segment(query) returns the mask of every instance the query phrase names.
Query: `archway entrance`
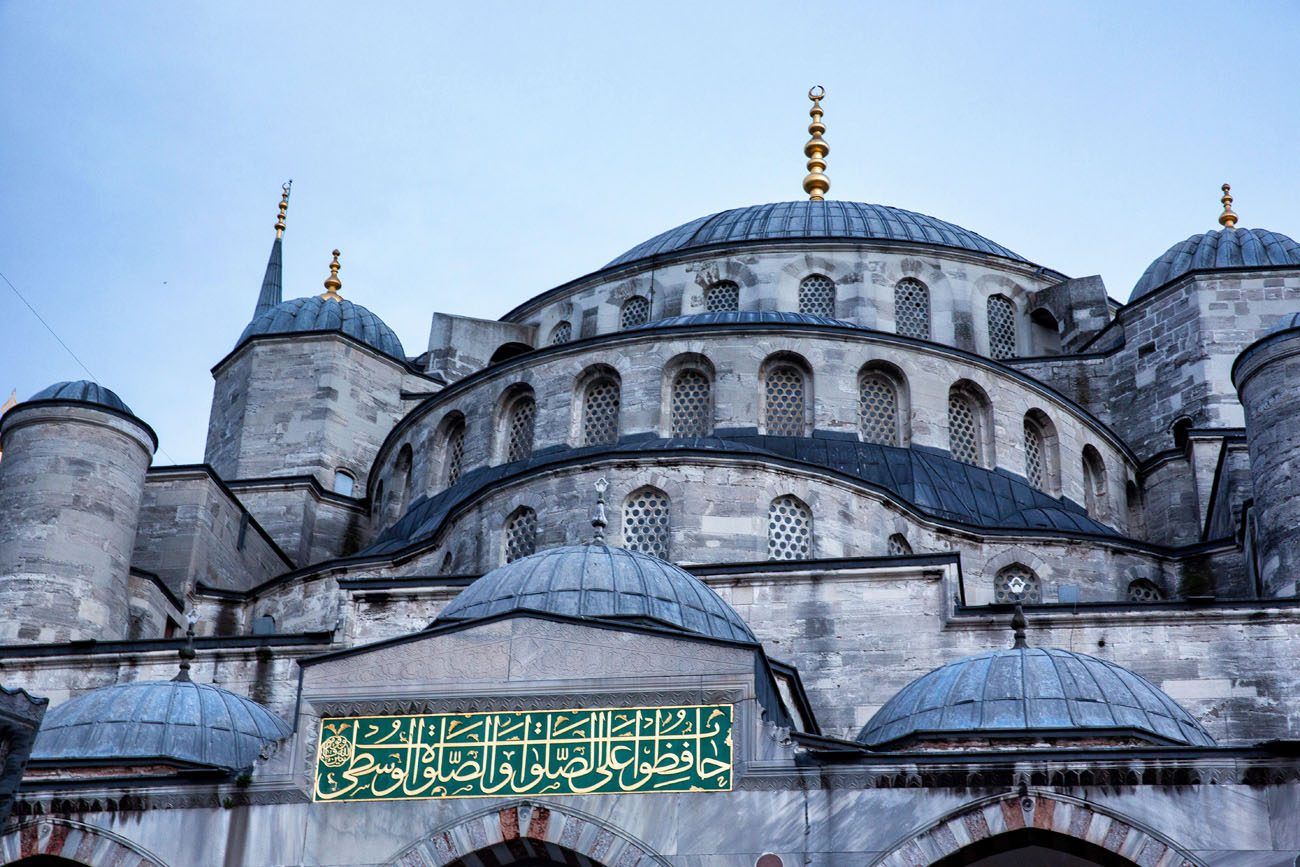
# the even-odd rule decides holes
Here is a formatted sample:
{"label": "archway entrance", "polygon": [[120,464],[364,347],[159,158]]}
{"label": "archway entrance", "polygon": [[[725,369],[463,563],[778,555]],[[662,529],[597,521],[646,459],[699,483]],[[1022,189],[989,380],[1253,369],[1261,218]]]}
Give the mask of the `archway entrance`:
{"label": "archway entrance", "polygon": [[551,843],[525,839],[516,839],[482,849],[447,863],[446,867],[469,867],[473,865],[497,865],[501,867],[586,867],[605,867],[602,863],[568,848]]}
{"label": "archway entrance", "polygon": [[1088,841],[1051,831],[1034,828],[1023,828],[975,842],[935,862],[931,867],[1138,867],[1134,862]]}

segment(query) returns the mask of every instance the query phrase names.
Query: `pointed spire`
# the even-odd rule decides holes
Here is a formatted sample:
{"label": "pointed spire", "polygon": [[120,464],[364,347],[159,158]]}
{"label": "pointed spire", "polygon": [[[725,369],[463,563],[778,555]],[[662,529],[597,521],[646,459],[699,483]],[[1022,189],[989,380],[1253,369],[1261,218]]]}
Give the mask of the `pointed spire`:
{"label": "pointed spire", "polygon": [[279,213],[275,226],[276,235],[268,261],[261,290],[254,313],[255,317],[279,305],[282,300],[282,239],[285,227],[285,220],[292,180],[282,185],[282,197],[279,206]]}
{"label": "pointed spire", "polygon": [[1013,630],[1013,649],[1028,649],[1025,630],[1027,626],[1027,622],[1023,610],[1021,603],[1017,602],[1014,607],[1014,611],[1011,623]]}
{"label": "pointed spire", "polygon": [[342,284],[338,276],[338,272],[341,266],[339,260],[340,252],[337,248],[332,251],[333,259],[329,266],[330,271],[330,275],[324,282],[324,286],[327,291],[320,296],[322,299],[340,302],[343,300],[341,295],[339,294]]}
{"label": "pointed spire", "polygon": [[1230,193],[1230,184],[1224,183],[1221,188],[1223,193],[1221,200],[1223,207],[1223,211],[1218,218],[1218,222],[1223,226],[1229,229],[1234,229],[1238,220],[1238,216],[1232,209],[1233,198]]}
{"label": "pointed spire", "polygon": [[591,544],[605,544],[605,531],[608,524],[606,512],[605,492],[608,487],[608,481],[602,477],[593,484],[598,495],[591,522],[594,531]]}
{"label": "pointed spire", "polygon": [[180,658],[179,671],[177,675],[171,679],[175,682],[191,682],[189,672],[191,661],[197,656],[194,648],[195,626],[199,618],[197,610],[192,609],[186,616],[187,621],[186,642],[178,652]]}
{"label": "pointed spire", "polygon": [[809,195],[811,201],[822,201],[830,187],[830,179],[824,174],[826,167],[826,157],[829,152],[829,146],[822,137],[827,129],[822,122],[823,111],[819,102],[825,97],[825,89],[818,84],[809,90],[808,95],[813,104],[809,113],[812,120],[808,128],[811,137],[805,146],[805,153],[808,158],[807,166],[809,173],[803,180],[803,188]]}

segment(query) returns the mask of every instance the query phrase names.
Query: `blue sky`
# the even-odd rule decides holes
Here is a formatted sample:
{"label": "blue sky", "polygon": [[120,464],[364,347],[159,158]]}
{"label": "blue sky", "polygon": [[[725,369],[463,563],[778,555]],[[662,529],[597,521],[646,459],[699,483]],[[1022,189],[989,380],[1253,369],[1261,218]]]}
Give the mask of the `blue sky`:
{"label": "blue sky", "polygon": [[[1216,226],[1218,184],[1232,182],[1243,224],[1300,235],[1300,97],[1293,51],[1300,42],[1300,7],[1292,3],[653,3],[629,4],[39,3],[0,0],[0,268],[102,382],[117,391],[162,437],[160,463],[201,461],[214,364],[228,352],[250,317],[269,248],[280,182],[295,179],[285,244],[285,297],[320,292],[332,247],[342,248],[344,295],[383,316],[413,355],[425,349],[433,310],[496,318],[525,298],[592,270],[645,238],[697,216],[745,204],[801,198],[808,86],[824,84],[833,197],[891,204],[943,217],[1070,275],[1100,274],[1121,301],[1146,265],[1175,241]],[[0,281],[0,399],[86,374]]]}

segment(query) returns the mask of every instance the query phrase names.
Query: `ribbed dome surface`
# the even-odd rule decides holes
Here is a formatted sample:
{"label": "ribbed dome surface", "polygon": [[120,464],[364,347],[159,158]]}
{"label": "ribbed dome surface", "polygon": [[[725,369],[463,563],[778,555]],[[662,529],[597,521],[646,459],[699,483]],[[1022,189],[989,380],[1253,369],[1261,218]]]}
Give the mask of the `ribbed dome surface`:
{"label": "ribbed dome surface", "polygon": [[364,307],[348,300],[336,301],[313,296],[285,301],[256,315],[239,337],[239,345],[252,336],[324,331],[339,331],[393,358],[405,361],[405,353],[398,337],[379,317]]}
{"label": "ribbed dome surface", "polygon": [[684,315],[651,322],[628,330],[650,329],[702,325],[735,324],[819,325],[858,328],[854,323],[825,316],[781,311],[717,311]]}
{"label": "ribbed dome surface", "polygon": [[473,620],[513,611],[534,610],[580,618],[650,620],[706,636],[752,643],[758,641],[740,616],[709,587],[688,572],[652,556],[598,543],[550,548],[499,567],[474,581],[443,610],[434,624]]}
{"label": "ribbed dome surface", "polygon": [[1262,229],[1235,228],[1215,230],[1193,236],[1173,246],[1147,268],[1133,289],[1128,302],[1132,303],[1180,276],[1194,270],[1239,267],[1300,265],[1300,244],[1286,235]]}
{"label": "ribbed dome surface", "polygon": [[181,681],[150,681],[116,685],[97,689],[56,706],[45,715],[33,749],[32,759],[77,760],[81,759],[126,760],[170,758],[236,771],[251,767],[264,745],[290,735],[290,727],[258,703],[213,685]]}
{"label": "ribbed dome surface", "polygon": [[92,381],[81,380],[54,383],[31,396],[28,401],[49,400],[66,400],[103,406],[133,415],[130,409],[115,392]]}
{"label": "ribbed dome surface", "polygon": [[1214,740],[1182,707],[1147,680],[1116,664],[1087,655],[1059,649],[1030,647],[992,651],[961,659],[926,674],[904,687],[873,716],[857,739],[872,747],[921,734],[944,737],[1025,736],[1038,732],[1066,732],[1086,736],[1091,732],[1121,733],[1126,730],[1153,736],[1161,742],[1198,746],[1214,746]]}
{"label": "ribbed dome surface", "polygon": [[1008,249],[966,229],[933,217],[889,206],[835,200],[822,202],[796,201],[757,205],[725,211],[694,220],[645,241],[610,262],[607,268],[654,256],[720,245],[779,240],[888,240],[949,247],[994,255],[1022,262],[1027,260]]}

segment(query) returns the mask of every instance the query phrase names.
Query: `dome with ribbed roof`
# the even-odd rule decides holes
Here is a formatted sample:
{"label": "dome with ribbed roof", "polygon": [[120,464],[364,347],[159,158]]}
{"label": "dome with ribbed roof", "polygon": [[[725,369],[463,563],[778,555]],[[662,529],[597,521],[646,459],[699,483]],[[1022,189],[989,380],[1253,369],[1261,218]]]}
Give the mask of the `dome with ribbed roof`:
{"label": "dome with ribbed roof", "polygon": [[132,411],[115,392],[92,381],[81,380],[57,382],[33,394],[28,400],[30,402],[46,400],[68,401],[102,406],[125,413],[133,415]]}
{"label": "dome with ribbed roof", "polygon": [[238,344],[242,344],[251,337],[265,335],[285,335],[297,333],[332,331],[343,333],[397,360],[405,361],[405,353],[398,337],[378,316],[362,306],[345,299],[340,300],[326,299],[318,295],[284,301],[256,314],[239,338]]}
{"label": "dome with ribbed roof", "polygon": [[260,704],[214,685],[181,680],[133,682],[95,689],[50,709],[43,719],[31,756],[32,760],[87,760],[129,763],[170,759],[234,771],[250,768],[265,745],[288,736],[292,729]]}
{"label": "dome with ribbed roof", "polygon": [[1215,230],[1192,236],[1170,248],[1147,268],[1135,286],[1128,302],[1133,303],[1188,272],[1207,269],[1278,266],[1300,266],[1300,245],[1288,236],[1267,230],[1238,228]]}
{"label": "dome with ribbed roof", "polygon": [[969,230],[930,216],[890,206],[844,201],[808,201],[804,200],[766,204],[734,209],[699,218],[658,235],[632,248],[609,263],[608,268],[647,258],[708,248],[749,243],[794,240],[818,241],[831,240],[881,240],[947,247],[997,256],[1020,262],[1027,261],[1016,253]]}
{"label": "dome with ribbed roof", "polygon": [[1118,665],[1092,656],[1055,648],[1017,647],[973,655],[931,671],[907,685],[880,708],[857,737],[859,741],[871,747],[904,746],[916,740],[953,740],[1036,736],[1075,737],[1134,736],[1159,744],[1214,746],[1214,740],[1190,714],[1151,682]]}
{"label": "dome with ribbed roof", "polygon": [[716,592],[685,570],[650,555],[600,543],[551,548],[514,561],[482,575],[452,600],[435,621],[434,626],[474,620],[515,611],[536,611],[602,621],[642,622],[726,640],[757,643],[757,639],[742,618]]}

